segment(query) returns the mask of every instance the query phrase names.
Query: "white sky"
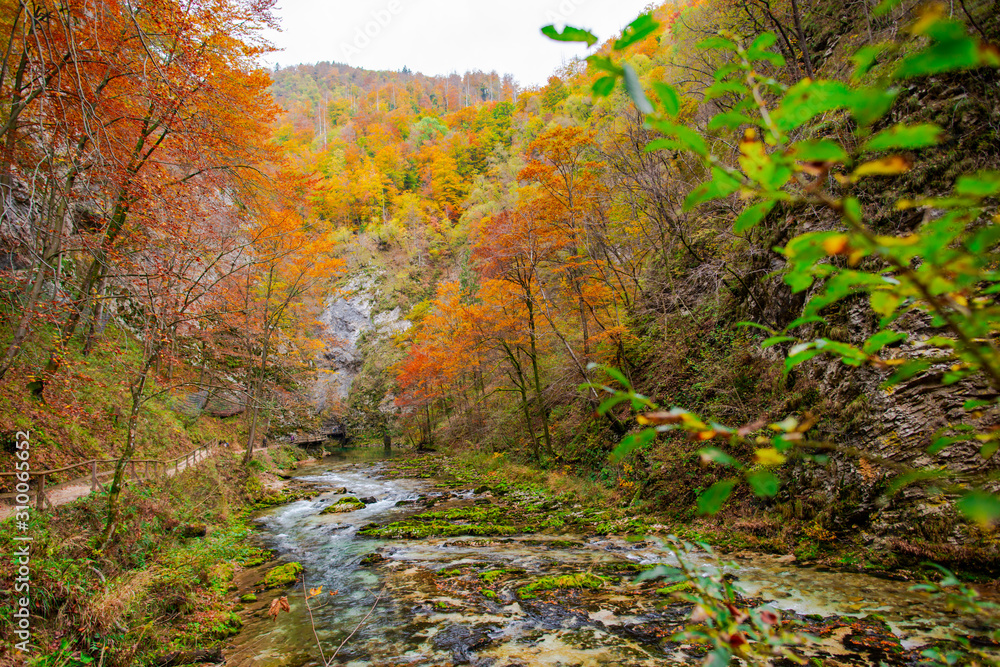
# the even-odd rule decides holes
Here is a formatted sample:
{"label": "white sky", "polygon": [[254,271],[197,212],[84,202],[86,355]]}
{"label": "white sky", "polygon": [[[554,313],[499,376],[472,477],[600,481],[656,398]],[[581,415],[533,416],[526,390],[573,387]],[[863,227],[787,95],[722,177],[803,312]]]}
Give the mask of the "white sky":
{"label": "white sky", "polygon": [[268,36],[282,50],[268,58],[269,66],[332,61],[370,69],[399,70],[404,67],[433,76],[478,69],[513,74],[522,85],[542,84],[564,60],[586,53],[585,45],[553,42],[540,34],[540,27],[554,22],[559,28],[565,23],[591,30],[602,41],[621,30],[651,2],[645,0],[279,0],[275,11],[282,24],[282,32]]}

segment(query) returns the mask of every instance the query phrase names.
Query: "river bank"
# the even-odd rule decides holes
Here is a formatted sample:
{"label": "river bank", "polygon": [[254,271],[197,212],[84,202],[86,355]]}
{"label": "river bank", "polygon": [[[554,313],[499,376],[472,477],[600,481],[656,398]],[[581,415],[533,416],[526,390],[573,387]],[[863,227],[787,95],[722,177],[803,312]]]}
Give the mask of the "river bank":
{"label": "river bank", "polygon": [[[327,659],[342,645],[335,664],[368,665],[509,665],[700,664],[710,647],[671,638],[691,623],[695,590],[652,580],[636,581],[638,575],[660,563],[677,564],[677,557],[662,540],[666,529],[620,509],[597,507],[503,480],[477,485],[457,468],[446,478],[433,476],[430,466],[442,467],[422,457],[406,457],[387,462],[342,462],[299,468],[294,483],[309,486],[317,495],[262,512],[254,518],[263,545],[279,556],[276,562],[238,576],[240,598],[253,599],[244,609],[244,626],[226,651],[227,665],[312,665],[318,656],[317,636]],[[709,577],[715,571],[720,582],[735,579],[743,592],[734,599],[742,610],[772,609],[781,619],[781,632],[799,657],[822,659],[825,664],[916,664],[929,646],[956,647],[944,638],[951,632],[976,633],[978,619],[965,619],[924,594],[910,592],[908,583],[814,565],[792,564],[787,557],[742,551],[726,556],[733,564],[722,565],[701,550],[683,556],[688,566]],[[263,583],[268,572],[292,562],[302,564],[305,582],[270,589]],[[272,601],[286,596],[290,607],[273,621],[268,614]],[[303,590],[321,588],[322,593],[310,600],[317,634],[313,635]],[[362,506],[343,512],[331,512],[346,498],[364,499]],[[793,646],[803,632],[818,638],[806,646]]]}

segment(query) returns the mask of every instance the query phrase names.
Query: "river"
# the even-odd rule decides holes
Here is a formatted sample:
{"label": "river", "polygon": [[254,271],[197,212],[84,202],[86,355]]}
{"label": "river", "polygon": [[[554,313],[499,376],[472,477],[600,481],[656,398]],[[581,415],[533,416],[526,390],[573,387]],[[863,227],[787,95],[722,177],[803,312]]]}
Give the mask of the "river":
{"label": "river", "polygon": [[[328,660],[341,643],[334,665],[474,665],[483,667],[700,664],[699,650],[665,639],[684,624],[692,607],[639,593],[630,566],[677,561],[657,540],[542,533],[486,538],[456,536],[385,540],[358,536],[358,531],[372,522],[391,522],[425,510],[425,498],[441,500],[438,506],[469,506],[478,499],[471,489],[448,492],[436,488],[432,479],[386,479],[381,462],[341,461],[301,469],[295,479],[321,491],[316,497],[264,511],[256,519],[264,543],[283,561],[300,561],[308,589],[322,586],[323,593],[311,600],[314,626]],[[765,599],[785,617],[801,620],[821,641],[805,654],[818,656],[827,664],[914,664],[922,646],[957,627],[964,632],[963,621],[926,595],[908,591],[908,584],[865,575],[791,565],[766,555],[745,555],[728,567],[746,596]],[[236,667],[303,667],[321,663],[300,587],[261,595],[243,629],[226,652],[227,664]],[[517,590],[542,576],[597,572],[610,583],[597,590],[557,590],[524,600]],[[341,487],[351,496],[376,499],[362,509],[341,514],[319,514],[340,496]],[[265,610],[277,594],[287,594],[292,610],[272,622]],[[697,567],[712,567],[713,561],[702,553],[689,557]]]}

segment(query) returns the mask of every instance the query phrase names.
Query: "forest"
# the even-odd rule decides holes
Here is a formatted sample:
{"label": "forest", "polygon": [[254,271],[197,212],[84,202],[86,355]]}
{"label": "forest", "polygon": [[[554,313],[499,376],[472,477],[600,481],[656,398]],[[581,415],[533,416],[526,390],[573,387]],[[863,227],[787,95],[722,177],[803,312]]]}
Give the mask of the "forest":
{"label": "forest", "polygon": [[562,64],[543,86],[523,86],[512,73],[373,71],[334,62],[265,67],[279,13],[270,0],[158,1],[0,0],[0,545],[0,665],[337,665],[1000,664],[1000,340],[1000,107],[1000,12],[995,1],[675,0],[651,5],[616,35],[595,35],[583,26],[541,25],[539,39],[585,44],[589,55]]}

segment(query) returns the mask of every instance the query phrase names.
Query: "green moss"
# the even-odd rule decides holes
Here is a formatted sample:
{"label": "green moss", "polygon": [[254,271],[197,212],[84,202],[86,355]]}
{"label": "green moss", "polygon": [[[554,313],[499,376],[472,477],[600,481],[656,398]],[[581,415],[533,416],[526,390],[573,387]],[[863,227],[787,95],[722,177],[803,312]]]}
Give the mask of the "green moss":
{"label": "green moss", "polygon": [[691,583],[687,581],[683,581],[675,584],[658,589],[654,592],[658,595],[663,595],[665,596],[687,591],[692,589]]}
{"label": "green moss", "polygon": [[547,576],[518,589],[517,594],[520,599],[530,599],[535,598],[534,592],[557,589],[595,589],[603,587],[608,580],[601,576],[586,572],[557,576]]}
{"label": "green moss", "polygon": [[371,537],[403,539],[418,539],[430,536],[443,536],[448,537],[461,535],[492,536],[512,535],[522,531],[513,526],[489,524],[483,525],[463,525],[444,521],[428,522],[409,519],[382,526],[376,525],[367,527],[359,531],[359,535]]}
{"label": "green moss", "polygon": [[242,568],[249,568],[258,566],[263,564],[270,560],[274,556],[268,552],[260,551],[260,552],[241,561]]}
{"label": "green moss", "polygon": [[498,599],[498,596],[496,592],[492,590],[483,588],[485,589],[480,589],[480,593],[485,597],[489,599],[494,600]]}
{"label": "green moss", "polygon": [[491,584],[503,576],[507,571],[500,569],[502,570],[493,570],[484,572],[479,575],[482,581],[487,584]]}
{"label": "green moss", "polygon": [[240,601],[244,603],[251,603],[257,601],[257,596],[253,593],[248,593],[241,596]]}
{"label": "green moss", "polygon": [[342,498],[319,513],[322,515],[336,513],[342,513],[354,511],[362,509],[367,505],[355,497],[349,496]]}
{"label": "green moss", "polygon": [[271,569],[265,576],[262,582],[266,588],[274,588],[291,585],[296,581],[303,568],[301,564],[294,561]]}

